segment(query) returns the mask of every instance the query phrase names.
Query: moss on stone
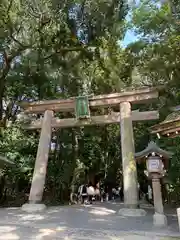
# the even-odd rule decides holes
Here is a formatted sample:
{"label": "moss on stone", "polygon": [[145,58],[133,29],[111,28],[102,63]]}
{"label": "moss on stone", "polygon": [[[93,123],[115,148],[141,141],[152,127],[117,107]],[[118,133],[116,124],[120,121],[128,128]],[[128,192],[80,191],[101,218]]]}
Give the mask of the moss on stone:
{"label": "moss on stone", "polygon": [[168,122],[180,120],[180,111],[175,111],[177,112],[174,112],[168,115],[164,121],[161,123],[167,123]]}
{"label": "moss on stone", "polygon": [[176,238],[178,237],[164,237],[159,239],[160,240],[180,240],[180,237]]}

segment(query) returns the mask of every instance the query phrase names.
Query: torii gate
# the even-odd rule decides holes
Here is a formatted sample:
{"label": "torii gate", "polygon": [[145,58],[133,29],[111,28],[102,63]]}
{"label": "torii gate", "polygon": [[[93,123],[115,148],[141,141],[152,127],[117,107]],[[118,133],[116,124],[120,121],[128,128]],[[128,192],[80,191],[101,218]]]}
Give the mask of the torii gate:
{"label": "torii gate", "polygon": [[[114,123],[120,123],[121,131],[121,141],[122,155],[123,171],[124,193],[124,203],[127,208],[132,208],[136,209],[138,206],[137,181],[137,171],[134,156],[135,152],[134,145],[133,128],[132,121],[141,121],[157,119],[159,118],[158,111],[147,111],[143,112],[135,111],[131,111],[131,104],[146,103],[158,98],[158,88],[141,88],[136,90],[97,96],[89,97],[82,97],[59,100],[50,100],[22,104],[25,113],[29,114],[36,113],[44,113],[43,119],[36,120],[29,125],[27,129],[41,129],[40,137],[33,176],[29,198],[29,206],[38,204],[41,205],[46,175],[48,160],[49,148],[51,141],[52,128],[60,128],[75,127],[91,125],[98,125]],[[90,110],[99,107],[113,107],[115,106],[119,106],[120,112],[113,112],[107,115],[95,116],[90,116]],[[76,112],[76,118],[60,119],[54,118],[54,112]],[[27,209],[27,204],[25,204]],[[30,211],[32,211],[31,207]]]}

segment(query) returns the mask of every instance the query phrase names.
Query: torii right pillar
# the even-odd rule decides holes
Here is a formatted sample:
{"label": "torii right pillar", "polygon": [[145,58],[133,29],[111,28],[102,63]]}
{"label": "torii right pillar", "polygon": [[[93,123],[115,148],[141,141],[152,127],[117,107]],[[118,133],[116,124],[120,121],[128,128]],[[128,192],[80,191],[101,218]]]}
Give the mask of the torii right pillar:
{"label": "torii right pillar", "polygon": [[143,210],[138,208],[138,195],[137,174],[137,169],[135,159],[135,151],[134,142],[133,129],[131,113],[131,103],[129,102],[123,102],[121,103],[120,104],[120,112],[121,120],[120,118],[121,138],[121,150],[122,154],[123,172],[124,195],[124,208],[120,209],[119,213],[125,216],[143,216],[147,213]]}

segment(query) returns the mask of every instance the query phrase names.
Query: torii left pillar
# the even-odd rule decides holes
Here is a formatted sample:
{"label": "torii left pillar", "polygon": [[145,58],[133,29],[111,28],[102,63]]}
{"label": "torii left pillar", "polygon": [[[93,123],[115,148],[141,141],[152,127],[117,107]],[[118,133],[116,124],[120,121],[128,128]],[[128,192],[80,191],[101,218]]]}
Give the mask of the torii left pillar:
{"label": "torii left pillar", "polygon": [[46,176],[48,162],[48,158],[51,140],[51,136],[52,132],[51,124],[53,116],[53,111],[51,110],[46,110],[44,115],[39,143],[38,148],[35,165],[33,176],[30,193],[29,198],[29,203],[24,204],[22,207],[23,210],[29,212],[36,211],[40,211],[44,210],[46,206],[45,205],[41,203],[43,195]]}

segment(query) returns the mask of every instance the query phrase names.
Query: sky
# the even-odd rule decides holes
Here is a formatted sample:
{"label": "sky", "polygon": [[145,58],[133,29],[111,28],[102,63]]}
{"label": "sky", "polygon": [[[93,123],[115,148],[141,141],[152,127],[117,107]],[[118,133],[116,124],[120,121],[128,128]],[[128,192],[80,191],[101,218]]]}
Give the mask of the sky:
{"label": "sky", "polygon": [[[129,29],[129,31],[128,29],[123,40],[119,42],[122,47],[125,47],[129,44],[138,40],[138,36],[134,33],[133,29]],[[126,19],[127,21],[131,21],[131,17],[128,15]]]}
{"label": "sky", "polygon": [[[138,40],[138,38],[134,32],[133,33],[133,29],[131,30],[130,28],[126,33],[124,38],[123,41],[120,42],[120,44],[122,47],[126,47],[129,44]],[[128,0],[128,3],[130,7],[131,5],[132,4],[138,6],[140,2],[139,0]],[[131,21],[132,14],[131,11],[130,12],[126,17],[126,19],[128,22]]]}
{"label": "sky", "polygon": [[126,33],[125,37],[121,43],[120,44],[124,47],[125,47],[129,44],[138,40],[138,36],[132,31],[134,30],[128,30]]}

